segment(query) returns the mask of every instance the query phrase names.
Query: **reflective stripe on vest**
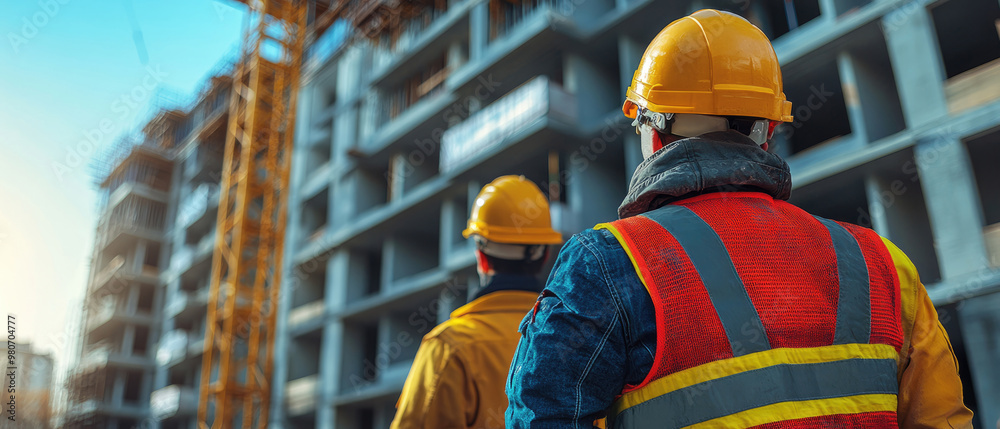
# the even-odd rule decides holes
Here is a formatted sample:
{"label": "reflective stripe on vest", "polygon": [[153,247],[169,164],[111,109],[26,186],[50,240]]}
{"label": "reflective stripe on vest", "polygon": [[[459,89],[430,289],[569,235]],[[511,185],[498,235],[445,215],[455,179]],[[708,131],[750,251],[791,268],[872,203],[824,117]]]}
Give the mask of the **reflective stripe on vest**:
{"label": "reflective stripe on vest", "polygon": [[[683,206],[669,205],[642,215],[658,224],[674,237],[690,260],[702,282],[717,313],[733,352],[732,358],[718,360],[663,376],[636,390],[626,393],[616,401],[609,413],[615,419],[609,427],[622,428],[746,427],[785,420],[842,414],[895,411],[898,386],[896,377],[898,353],[892,345],[869,343],[871,314],[868,269],[857,240],[839,224],[822,218],[815,218],[829,231],[836,257],[840,287],[833,345],[819,347],[771,349],[762,322],[719,235],[694,212]],[[601,224],[600,228],[609,229],[626,250],[644,284],[649,288],[653,279],[643,276],[642,258],[636,259],[638,249],[629,249],[625,235],[613,224]],[[745,341],[747,337],[761,339],[757,342]]]}

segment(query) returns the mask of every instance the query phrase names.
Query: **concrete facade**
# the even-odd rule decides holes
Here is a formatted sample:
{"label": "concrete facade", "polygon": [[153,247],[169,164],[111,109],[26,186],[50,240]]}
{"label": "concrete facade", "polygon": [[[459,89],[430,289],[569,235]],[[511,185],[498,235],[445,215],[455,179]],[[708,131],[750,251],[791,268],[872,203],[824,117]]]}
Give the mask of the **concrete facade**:
{"label": "concrete facade", "polygon": [[156,327],[162,305],[158,285],[159,268],[164,254],[164,238],[172,163],[167,152],[153,142],[140,143],[124,141],[122,146],[129,149],[117,160],[101,184],[104,200],[96,235],[89,286],[85,297],[84,321],[81,331],[81,348],[78,363],[72,368],[68,378],[69,404],[62,427],[73,428],[129,428],[139,425],[148,415],[148,398],[152,387],[154,363],[153,356],[158,335]]}
{"label": "concrete facade", "polygon": [[116,147],[122,156],[112,156],[106,176],[101,178],[101,190],[105,200],[98,228],[91,278],[88,288],[79,364],[69,376],[70,404],[64,425],[69,428],[194,428],[210,274],[228,111],[231,80],[223,73],[208,80],[193,105],[186,109],[160,110],[144,127],[141,135]]}
{"label": "concrete facade", "polygon": [[[613,218],[640,156],[637,137],[621,114],[620,103],[645,46],[665,24],[698,8],[715,7],[746,16],[774,40],[796,121],[779,129],[771,147],[791,164],[794,185],[793,202],[818,215],[869,226],[901,247],[914,260],[956,347],[969,405],[977,410],[979,427],[992,427],[1000,416],[999,374],[991,362],[1000,361],[997,293],[1000,283],[990,225],[1000,224],[1000,179],[991,167],[1000,156],[1000,93],[994,19],[1000,18],[997,0],[824,0],[784,2],[593,0],[557,0],[514,3],[465,0],[428,13],[392,47],[358,43],[309,62],[300,101],[272,403],[274,428],[386,428],[421,337],[465,301],[469,283],[477,281],[471,248],[459,235],[479,187],[501,174],[524,174],[550,194],[554,223],[566,236]],[[969,31],[981,38],[956,42],[955,31]],[[970,44],[990,49],[971,52]]]}

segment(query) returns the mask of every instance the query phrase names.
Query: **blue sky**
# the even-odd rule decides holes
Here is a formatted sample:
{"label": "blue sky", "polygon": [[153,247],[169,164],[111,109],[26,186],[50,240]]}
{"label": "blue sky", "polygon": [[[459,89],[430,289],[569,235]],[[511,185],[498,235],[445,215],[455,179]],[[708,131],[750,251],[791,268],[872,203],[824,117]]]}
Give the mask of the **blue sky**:
{"label": "blue sky", "polygon": [[74,351],[83,294],[89,273],[89,261],[96,220],[97,195],[89,166],[91,158],[144,115],[154,98],[153,85],[186,95],[195,92],[214,65],[239,42],[245,7],[229,0],[115,0],[93,1],[69,0],[0,1],[0,207],[0,317],[16,314],[18,342],[31,341],[44,351],[54,352],[62,369]]}

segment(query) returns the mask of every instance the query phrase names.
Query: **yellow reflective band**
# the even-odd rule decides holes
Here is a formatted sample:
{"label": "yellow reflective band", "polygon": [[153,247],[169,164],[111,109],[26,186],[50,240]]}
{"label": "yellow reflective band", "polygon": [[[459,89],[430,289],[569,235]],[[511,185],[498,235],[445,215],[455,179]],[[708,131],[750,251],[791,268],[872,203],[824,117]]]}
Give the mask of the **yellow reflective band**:
{"label": "yellow reflective band", "polygon": [[897,396],[892,394],[871,394],[837,398],[777,403],[737,413],[685,427],[686,428],[744,428],[782,421],[830,415],[866,413],[871,412],[896,412],[897,406]]}
{"label": "yellow reflective band", "polygon": [[603,223],[595,225],[594,230],[606,229],[614,235],[627,254],[638,276],[645,288],[649,291],[649,287],[637,261],[626,241],[620,231],[611,223]]}
{"label": "yellow reflective band", "polygon": [[665,394],[700,383],[744,372],[782,364],[806,364],[830,362],[851,359],[899,359],[894,346],[881,344],[842,344],[809,348],[779,348],[716,361],[691,368],[654,380],[642,388],[622,395],[611,407],[611,415],[617,415],[624,410]]}

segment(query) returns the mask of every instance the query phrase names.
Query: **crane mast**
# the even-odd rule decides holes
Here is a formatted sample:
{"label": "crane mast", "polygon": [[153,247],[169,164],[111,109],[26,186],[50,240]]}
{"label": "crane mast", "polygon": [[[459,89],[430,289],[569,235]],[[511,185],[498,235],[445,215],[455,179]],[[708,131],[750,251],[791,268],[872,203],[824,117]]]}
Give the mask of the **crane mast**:
{"label": "crane mast", "polygon": [[247,0],[250,18],[243,37],[242,57],[236,66],[226,142],[212,269],[199,397],[198,421],[200,428],[264,428],[268,421],[277,302],[279,296],[289,175],[294,133],[295,110],[308,16],[308,0]]}

